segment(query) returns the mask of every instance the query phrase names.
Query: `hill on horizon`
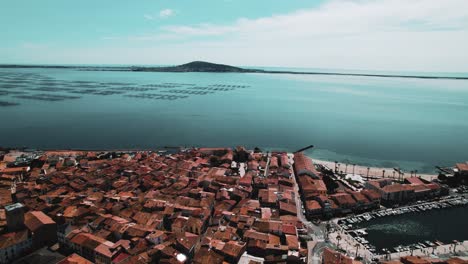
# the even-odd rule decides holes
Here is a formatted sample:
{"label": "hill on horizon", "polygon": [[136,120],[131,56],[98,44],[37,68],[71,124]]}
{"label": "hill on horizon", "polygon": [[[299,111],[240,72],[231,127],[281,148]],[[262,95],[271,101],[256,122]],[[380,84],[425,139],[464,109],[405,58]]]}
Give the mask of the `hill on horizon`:
{"label": "hill on horizon", "polygon": [[202,61],[195,61],[176,66],[164,67],[132,67],[132,71],[145,71],[176,72],[237,72],[241,73],[250,72],[254,72],[257,70],[250,70],[223,64],[219,64]]}

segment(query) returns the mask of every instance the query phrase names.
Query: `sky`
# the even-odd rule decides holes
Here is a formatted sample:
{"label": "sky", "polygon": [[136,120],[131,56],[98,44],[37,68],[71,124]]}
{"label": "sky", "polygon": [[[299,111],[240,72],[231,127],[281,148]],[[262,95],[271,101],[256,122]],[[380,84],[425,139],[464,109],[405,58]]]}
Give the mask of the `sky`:
{"label": "sky", "polygon": [[0,63],[37,64],[119,64],[142,65],[175,65],[198,60],[242,66],[262,66],[403,71],[468,72],[468,0],[135,0],[81,0],[77,1],[57,0],[3,0],[0,6]]}

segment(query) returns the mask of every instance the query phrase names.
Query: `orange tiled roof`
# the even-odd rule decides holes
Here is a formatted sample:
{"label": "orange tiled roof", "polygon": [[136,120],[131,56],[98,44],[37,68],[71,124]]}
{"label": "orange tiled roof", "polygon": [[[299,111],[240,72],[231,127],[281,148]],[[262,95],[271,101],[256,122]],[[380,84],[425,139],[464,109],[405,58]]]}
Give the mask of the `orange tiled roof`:
{"label": "orange tiled roof", "polygon": [[40,228],[45,225],[55,225],[56,223],[48,216],[42,212],[40,211],[33,211],[26,213],[24,217],[24,223],[28,229],[34,232],[38,230]]}
{"label": "orange tiled roof", "polygon": [[75,253],[73,253],[73,254],[69,256],[57,263],[58,264],[94,264],[90,261],[89,261],[86,259]]}
{"label": "orange tiled roof", "polygon": [[466,172],[468,171],[468,163],[457,163],[456,166],[459,171]]}

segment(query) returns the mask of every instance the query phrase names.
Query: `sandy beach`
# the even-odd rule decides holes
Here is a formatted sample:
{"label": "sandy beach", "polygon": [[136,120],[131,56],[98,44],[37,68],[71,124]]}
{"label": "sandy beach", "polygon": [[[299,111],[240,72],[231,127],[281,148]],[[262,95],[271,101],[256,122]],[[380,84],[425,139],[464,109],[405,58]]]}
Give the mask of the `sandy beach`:
{"label": "sandy beach", "polygon": [[[388,168],[370,167],[364,166],[354,165],[354,173],[365,177],[367,176],[375,178],[398,178],[398,173],[392,168]],[[338,170],[344,173],[353,174],[353,164],[348,164],[347,166],[343,163],[339,163]],[[320,164],[329,168],[333,170],[335,169],[335,162],[331,161],[318,160],[312,158],[315,164]],[[425,174],[417,173],[417,176],[429,181],[436,179],[438,175],[434,174]],[[408,177],[415,176],[415,173],[411,173],[405,171],[402,177],[406,178]]]}

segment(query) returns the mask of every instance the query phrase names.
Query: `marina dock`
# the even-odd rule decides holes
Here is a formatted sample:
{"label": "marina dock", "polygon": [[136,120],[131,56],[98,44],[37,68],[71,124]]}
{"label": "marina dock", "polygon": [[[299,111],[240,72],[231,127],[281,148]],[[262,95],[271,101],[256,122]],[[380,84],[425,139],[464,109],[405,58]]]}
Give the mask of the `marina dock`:
{"label": "marina dock", "polygon": [[436,239],[432,240],[424,240],[416,243],[404,245],[400,245],[390,248],[376,248],[367,238],[368,233],[365,228],[360,227],[359,224],[379,218],[397,216],[405,214],[414,214],[423,213],[432,210],[442,210],[450,208],[468,206],[468,195],[464,195],[450,196],[436,201],[424,202],[420,202],[407,206],[395,208],[387,208],[375,211],[333,220],[332,222],[336,231],[329,234],[330,241],[352,256],[358,248],[361,255],[368,259],[373,259],[386,260],[397,259],[403,256],[409,255],[432,256],[432,255],[441,257],[458,252],[461,254],[468,251],[468,241],[456,241],[444,243]]}

